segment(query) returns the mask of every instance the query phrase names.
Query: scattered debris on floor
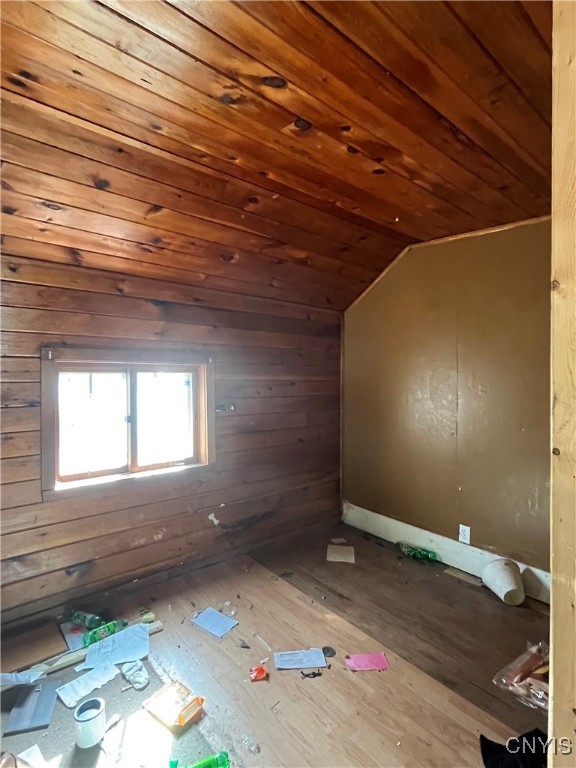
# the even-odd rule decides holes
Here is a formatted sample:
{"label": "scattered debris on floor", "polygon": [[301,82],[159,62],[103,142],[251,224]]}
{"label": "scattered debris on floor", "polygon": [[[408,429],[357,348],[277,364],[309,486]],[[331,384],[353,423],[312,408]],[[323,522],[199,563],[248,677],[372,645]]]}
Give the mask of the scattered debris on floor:
{"label": "scattered debris on floor", "polygon": [[[156,619],[155,615],[149,608],[145,607],[140,607],[139,612],[141,617],[141,621],[145,623],[153,623]],[[169,604],[169,610],[171,610],[171,604]]]}
{"label": "scattered debris on floor", "polygon": [[134,624],[117,633],[101,639],[88,647],[85,660],[78,669],[92,669],[103,663],[118,664],[145,658],[149,653],[149,625],[143,624]]}
{"label": "scattered debris on floor", "polygon": [[8,723],[3,735],[6,736],[49,727],[51,721],[57,697],[57,690],[61,684],[60,680],[50,681],[45,680],[34,686],[33,690],[28,686],[22,688],[17,692],[15,702],[10,714]]}
{"label": "scattered debris on floor", "polygon": [[475,586],[482,587],[482,580],[480,577],[473,575],[454,567],[448,567],[442,572],[447,575],[448,575]]}
{"label": "scattered debris on floor", "polygon": [[128,621],[124,620],[114,620],[96,628],[88,631],[83,636],[83,645],[86,647],[99,642],[102,640],[120,632],[128,626]]}
{"label": "scattered debris on floor", "polygon": [[314,671],[307,673],[302,670],[301,670],[300,674],[301,674],[302,679],[322,677],[322,673],[320,670]]}
{"label": "scattered debris on floor", "polygon": [[241,742],[245,749],[250,752],[254,754],[260,753],[261,749],[260,745],[256,742],[248,735],[244,734],[242,737]]}
{"label": "scattered debris on floor", "polygon": [[518,565],[515,561],[505,558],[499,558],[487,564],[482,572],[482,582],[507,605],[517,606],[523,603],[525,598],[525,592],[520,569]]}
{"label": "scattered debris on floor", "polygon": [[90,749],[98,745],[105,735],[107,728],[106,722],[105,703],[102,698],[94,698],[81,703],[74,712],[74,720],[76,728],[76,745],[81,749]]}
{"label": "scattered debris on floor", "polygon": [[93,669],[70,682],[58,688],[57,691],[58,696],[65,706],[72,708],[83,698],[114,678],[119,672],[118,668],[113,663],[107,662],[99,664]]}
{"label": "scattered debris on floor", "polygon": [[254,638],[258,640],[268,651],[272,651],[272,649],[268,643],[258,634],[254,634]]}
{"label": "scattered debris on floor", "polygon": [[331,543],[337,545],[346,544],[347,542],[346,538],[340,537],[334,537],[336,538],[331,538]]}
{"label": "scattered debris on floor", "polygon": [[[77,708],[70,715],[76,726],[76,746],[83,750],[100,744],[106,752],[107,731],[123,719],[117,714],[106,723],[104,698],[95,698],[93,692],[115,678],[120,671],[129,684],[121,688],[116,686],[116,696],[127,693],[116,701],[130,701],[130,692],[142,691],[150,683],[150,675],[143,662],[150,652],[150,634],[163,627],[149,607],[143,606],[138,609],[139,619],[131,622],[76,610],[67,612],[58,642],[65,640],[69,650],[35,669],[16,675],[3,675],[1,683],[34,682],[47,672],[74,665],[76,671],[87,671],[62,685],[60,681],[42,681],[34,688],[39,692],[44,690],[46,699],[51,696],[51,706],[41,706],[43,716],[34,727],[48,727],[58,697],[67,708]],[[144,700],[138,699],[138,705],[171,731],[176,732],[204,717],[204,698],[170,675],[171,680]],[[275,669],[300,671],[300,680],[319,679],[332,668],[327,660],[336,657],[336,650],[330,645],[278,652],[257,632],[252,637],[270,653],[249,670],[250,682],[270,680],[270,673],[266,665],[273,658]],[[238,610],[227,599],[219,610],[211,606],[196,612],[190,622],[224,643],[229,642],[225,636],[240,623],[234,617]],[[368,653],[344,656],[345,666],[352,671],[388,669],[388,662],[384,653]],[[337,538],[327,545],[327,561],[355,563],[354,547],[345,545],[346,539]],[[230,761],[228,752],[220,752],[193,763],[180,761],[180,768],[229,768]],[[241,739],[242,748],[253,754],[260,754],[261,746],[245,733]],[[231,645],[246,650],[253,650],[247,640],[234,638]],[[15,722],[7,733],[18,733],[18,707],[12,712]],[[23,706],[34,713],[37,708],[26,699]],[[245,599],[241,606],[252,609],[254,605]],[[178,768],[178,760],[172,759],[169,767]],[[281,702],[277,701],[270,709],[274,710]],[[282,576],[292,576],[290,571]],[[196,754],[206,754],[207,750]]]}
{"label": "scattered debris on floor", "polygon": [[[186,766],[186,768],[229,768],[230,764],[229,756],[227,752],[220,752],[220,753],[206,757],[190,765]],[[178,768],[178,760],[170,762],[169,768]]]}
{"label": "scattered debris on floor", "polygon": [[304,669],[326,667],[327,663],[322,649],[318,648],[312,648],[305,650],[287,651],[274,653],[274,662],[277,670]]}
{"label": "scattered debris on floor", "polygon": [[268,680],[269,674],[265,666],[261,665],[258,665],[250,669],[249,673],[249,677],[252,682]]}
{"label": "scattered debris on floor", "polygon": [[549,648],[545,641],[529,646],[527,651],[511,662],[496,674],[493,681],[497,686],[514,694],[525,704],[533,708],[548,710],[549,690]]}
{"label": "scattered debris on floor", "polygon": [[0,686],[24,685],[28,685],[34,682],[43,676],[44,672],[40,669],[33,669],[20,672],[2,673],[0,675]]}
{"label": "scattered debris on floor", "polygon": [[354,654],[345,656],[345,662],[348,668],[353,672],[362,671],[380,671],[389,669],[389,664],[387,658],[383,652],[376,652],[374,653],[366,653]]}
{"label": "scattered debris on floor", "polygon": [[18,758],[23,761],[24,760],[28,762],[32,768],[47,768],[48,764],[44,758],[39,746],[36,744],[23,752],[19,753]]}
{"label": "scattered debris on floor", "polygon": [[65,622],[59,625],[59,628],[67,644],[69,650],[72,651],[78,650],[84,646],[83,638],[86,633],[86,629],[79,625],[69,622]]}
{"label": "scattered debris on floor", "polygon": [[221,638],[237,625],[238,621],[221,613],[212,607],[208,607],[192,619],[192,623],[204,629],[217,637]]}
{"label": "scattered debris on floor", "polygon": [[417,560],[422,561],[441,562],[436,552],[425,548],[411,545],[404,542],[397,542],[397,546],[401,553],[407,557]]}
{"label": "scattered debris on floor", "polygon": [[326,560],[329,562],[355,563],[355,556],[354,547],[336,544],[329,544],[327,547],[327,551]]}
{"label": "scattered debris on floor", "polygon": [[195,694],[185,685],[178,680],[164,686],[143,703],[143,707],[167,727],[171,729],[183,727],[200,719],[203,713],[204,698]]}
{"label": "scattered debris on floor", "polygon": [[133,688],[137,690],[142,690],[149,684],[149,675],[141,660],[135,660],[123,664],[121,670],[123,675],[127,681],[131,683]]}
{"label": "scattered debris on floor", "polygon": [[102,617],[95,614],[73,609],[69,609],[65,616],[67,622],[89,630],[98,628],[107,623],[106,620]]}

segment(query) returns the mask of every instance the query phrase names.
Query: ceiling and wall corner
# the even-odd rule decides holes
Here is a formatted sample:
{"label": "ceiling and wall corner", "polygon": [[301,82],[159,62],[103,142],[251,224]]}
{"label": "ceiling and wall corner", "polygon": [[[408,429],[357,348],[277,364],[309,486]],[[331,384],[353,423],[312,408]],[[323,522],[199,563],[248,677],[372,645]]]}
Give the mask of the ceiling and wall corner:
{"label": "ceiling and wall corner", "polygon": [[[338,503],[340,315],[408,245],[546,215],[550,209],[550,2],[219,2],[110,0],[2,2],[2,304],[3,505],[4,619],[19,622],[106,587],[182,561],[225,553],[256,540],[336,516]],[[124,347],[209,350],[216,355],[216,397],[236,404],[236,411],[217,415],[217,467],[196,480],[158,481],[153,486],[44,503],[39,486],[39,350],[43,344]],[[71,565],[93,563],[91,571],[71,577]],[[223,503],[217,527],[208,517],[214,505]]]}
{"label": "ceiling and wall corner", "polygon": [[409,243],[462,233],[549,213],[551,4],[546,2],[216,2],[69,2],[2,2],[3,172],[4,251],[10,255],[98,268],[318,307],[344,310]]}

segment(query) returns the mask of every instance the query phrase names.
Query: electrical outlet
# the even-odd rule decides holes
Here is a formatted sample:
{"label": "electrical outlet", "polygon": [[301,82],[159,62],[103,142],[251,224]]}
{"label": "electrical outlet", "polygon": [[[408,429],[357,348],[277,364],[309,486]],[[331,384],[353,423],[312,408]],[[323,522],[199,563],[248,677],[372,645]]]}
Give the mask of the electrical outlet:
{"label": "electrical outlet", "polygon": [[470,544],[470,527],[466,525],[460,524],[459,527],[459,542],[467,544]]}

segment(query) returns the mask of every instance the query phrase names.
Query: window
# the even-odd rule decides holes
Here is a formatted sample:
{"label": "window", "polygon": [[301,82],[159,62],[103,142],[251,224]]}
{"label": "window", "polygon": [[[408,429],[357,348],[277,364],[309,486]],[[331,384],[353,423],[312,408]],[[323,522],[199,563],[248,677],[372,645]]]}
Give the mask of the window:
{"label": "window", "polygon": [[183,355],[178,360],[159,361],[150,353],[52,348],[43,348],[42,353],[42,472],[43,491],[99,482],[99,478],[121,478],[173,468],[204,465],[213,462],[213,387],[212,362],[206,357]]}

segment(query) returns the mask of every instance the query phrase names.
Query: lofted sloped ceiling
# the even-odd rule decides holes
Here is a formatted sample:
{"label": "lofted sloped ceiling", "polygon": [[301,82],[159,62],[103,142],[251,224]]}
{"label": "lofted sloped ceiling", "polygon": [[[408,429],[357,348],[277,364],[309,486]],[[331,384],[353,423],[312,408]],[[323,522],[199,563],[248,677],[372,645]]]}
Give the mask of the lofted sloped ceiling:
{"label": "lofted sloped ceiling", "polygon": [[550,205],[551,6],[546,2],[235,2],[200,0],[83,0],[68,2],[2,2],[3,168],[3,227],[5,252],[17,257],[73,264],[324,308],[345,309],[408,243],[467,232],[548,213]]}

